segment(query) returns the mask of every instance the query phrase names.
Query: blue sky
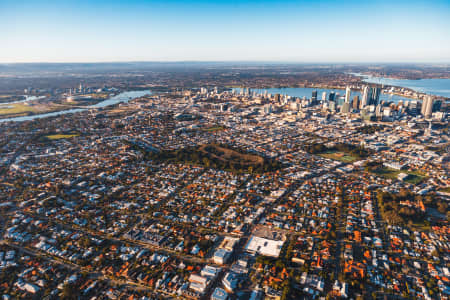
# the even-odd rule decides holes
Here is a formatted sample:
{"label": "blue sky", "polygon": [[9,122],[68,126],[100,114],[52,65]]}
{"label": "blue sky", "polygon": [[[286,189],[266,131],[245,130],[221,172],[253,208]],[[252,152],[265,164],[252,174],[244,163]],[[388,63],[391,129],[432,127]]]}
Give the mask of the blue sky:
{"label": "blue sky", "polygon": [[0,0],[0,62],[86,62],[109,61],[247,61],[314,62],[450,62],[450,1],[429,0],[425,1],[338,1],[334,0],[320,1],[189,1],[168,0],[164,1],[113,0],[105,1],[62,0],[44,1]]}

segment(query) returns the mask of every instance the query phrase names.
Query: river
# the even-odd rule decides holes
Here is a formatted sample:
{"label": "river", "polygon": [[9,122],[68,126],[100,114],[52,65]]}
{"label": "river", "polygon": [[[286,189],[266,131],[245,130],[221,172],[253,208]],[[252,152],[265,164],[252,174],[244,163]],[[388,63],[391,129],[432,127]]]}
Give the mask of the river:
{"label": "river", "polygon": [[123,92],[117,95],[86,108],[78,108],[65,110],[54,112],[39,114],[28,116],[9,118],[0,119],[0,122],[15,121],[17,122],[31,120],[39,118],[43,118],[61,115],[66,114],[81,112],[90,109],[100,108],[112,105],[119,103],[126,102],[139,97],[152,94],[151,90],[140,90],[138,91],[131,91]]}
{"label": "river", "polygon": [[433,79],[423,79],[415,80],[401,79],[397,79],[382,77],[377,77],[356,73],[351,74],[365,78],[363,80],[368,83],[373,83],[408,88],[418,92],[439,96],[450,98],[450,78],[444,79],[435,78]]}

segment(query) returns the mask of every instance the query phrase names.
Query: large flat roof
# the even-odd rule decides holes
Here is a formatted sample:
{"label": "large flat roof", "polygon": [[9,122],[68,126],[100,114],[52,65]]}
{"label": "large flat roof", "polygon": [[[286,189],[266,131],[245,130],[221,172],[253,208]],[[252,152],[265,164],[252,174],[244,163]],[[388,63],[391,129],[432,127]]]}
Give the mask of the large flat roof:
{"label": "large flat roof", "polygon": [[255,236],[251,236],[245,248],[247,251],[267,256],[278,257],[280,253],[282,247],[284,243],[284,241],[282,241],[272,240],[260,237]]}

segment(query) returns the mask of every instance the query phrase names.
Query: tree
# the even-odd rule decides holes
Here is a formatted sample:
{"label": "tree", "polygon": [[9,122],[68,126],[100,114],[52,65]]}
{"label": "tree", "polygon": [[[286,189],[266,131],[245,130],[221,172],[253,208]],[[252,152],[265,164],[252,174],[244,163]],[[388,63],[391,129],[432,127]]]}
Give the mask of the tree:
{"label": "tree", "polygon": [[65,284],[63,288],[61,296],[62,296],[62,299],[73,300],[77,299],[77,290],[74,285],[70,284]]}
{"label": "tree", "polygon": [[208,168],[209,168],[210,164],[210,162],[208,158],[206,157],[204,157],[203,160],[204,165]]}
{"label": "tree", "polygon": [[248,167],[248,171],[251,175],[253,172],[253,167],[251,166]]}
{"label": "tree", "polygon": [[446,202],[442,201],[440,201],[437,205],[437,209],[441,214],[445,214],[447,213],[448,205]]}

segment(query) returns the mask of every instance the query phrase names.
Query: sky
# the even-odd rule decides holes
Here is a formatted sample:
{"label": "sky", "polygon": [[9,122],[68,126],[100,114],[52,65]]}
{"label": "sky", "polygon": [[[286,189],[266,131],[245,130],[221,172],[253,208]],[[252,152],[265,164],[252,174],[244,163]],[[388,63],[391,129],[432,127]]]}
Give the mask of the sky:
{"label": "sky", "polygon": [[349,1],[342,0],[278,1],[261,0],[235,1],[196,0],[192,1],[167,0],[163,1],[122,0],[59,0],[49,1],[27,0],[0,0],[0,62],[104,62],[127,61],[256,61],[281,62],[450,62],[450,0],[404,1],[367,0]]}

